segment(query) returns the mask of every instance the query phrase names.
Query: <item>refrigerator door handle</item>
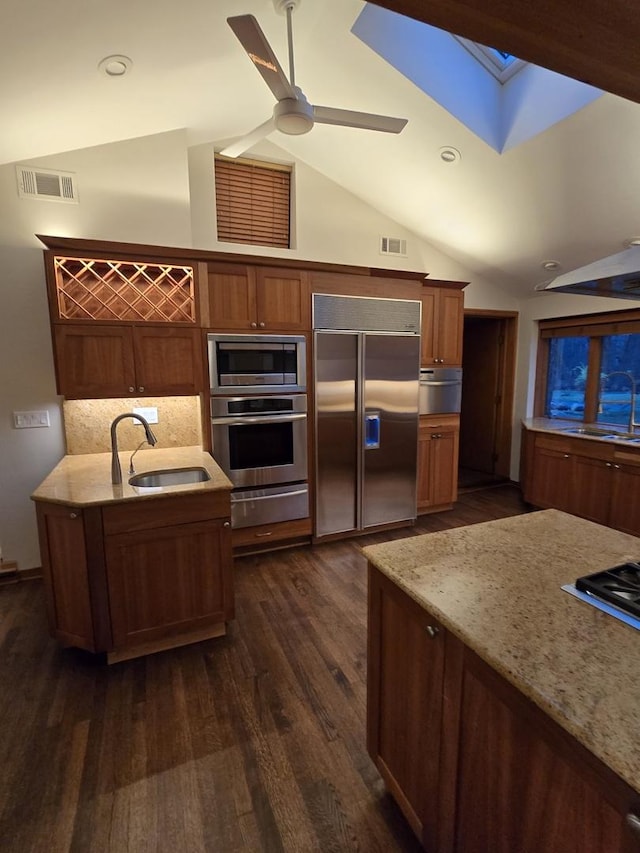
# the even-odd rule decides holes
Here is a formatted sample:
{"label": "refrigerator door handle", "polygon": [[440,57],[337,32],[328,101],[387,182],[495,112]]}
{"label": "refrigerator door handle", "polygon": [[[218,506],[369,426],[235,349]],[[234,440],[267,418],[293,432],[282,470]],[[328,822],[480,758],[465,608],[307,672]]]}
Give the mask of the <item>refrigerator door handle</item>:
{"label": "refrigerator door handle", "polygon": [[365,414],[365,440],[364,442],[365,450],[379,449],[380,445],[380,437],[381,417],[379,412],[369,412]]}

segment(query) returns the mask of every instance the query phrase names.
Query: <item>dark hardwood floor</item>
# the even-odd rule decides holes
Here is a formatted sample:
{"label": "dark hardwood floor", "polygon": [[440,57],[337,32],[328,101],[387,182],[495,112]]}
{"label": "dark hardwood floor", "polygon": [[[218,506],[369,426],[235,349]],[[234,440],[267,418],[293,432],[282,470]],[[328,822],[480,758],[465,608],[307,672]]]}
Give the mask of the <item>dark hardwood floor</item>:
{"label": "dark hardwood floor", "polygon": [[417,526],[344,541],[240,559],[236,564],[236,617],[226,637],[108,667],[77,650],[61,650],[47,634],[41,582],[31,581],[0,588],[0,848],[3,853],[131,851],[209,851],[221,853],[272,851],[361,851],[367,853],[420,850],[416,840],[382,783],[365,749],[366,564],[358,548],[362,545],[526,512],[517,487],[507,485],[463,495],[453,511],[424,517]]}

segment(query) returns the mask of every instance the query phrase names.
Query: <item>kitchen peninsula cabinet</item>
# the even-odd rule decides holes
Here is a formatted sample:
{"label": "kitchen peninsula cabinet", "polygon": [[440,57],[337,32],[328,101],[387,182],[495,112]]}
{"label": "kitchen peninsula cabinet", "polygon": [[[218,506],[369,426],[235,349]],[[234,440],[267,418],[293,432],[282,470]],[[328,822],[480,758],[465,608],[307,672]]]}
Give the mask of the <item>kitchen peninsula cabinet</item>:
{"label": "kitchen peninsula cabinet", "polygon": [[459,430],[459,415],[424,415],[420,417],[418,443],[417,484],[417,508],[419,514],[451,508],[457,497]]}
{"label": "kitchen peninsula cabinet", "polygon": [[440,763],[441,724],[443,708],[444,635],[438,622],[405,595],[389,581],[377,575],[372,576],[369,589],[368,704],[367,740],[369,752],[395,799],[402,804],[403,811],[417,836],[428,841],[427,849],[435,849],[438,836],[437,804],[440,790]]}
{"label": "kitchen peninsula cabinet", "polygon": [[436,364],[446,366],[462,366],[463,324],[463,301],[464,297],[462,289],[467,283],[458,283],[442,282],[440,286],[432,286],[436,283],[432,281],[421,288],[422,313],[421,366],[430,367]]}
{"label": "kitchen peninsula cabinet", "polygon": [[[367,748],[383,779],[428,853],[628,853],[640,851],[640,787],[636,680],[623,676],[640,666],[640,653],[631,642],[633,662],[615,651],[630,644],[632,629],[566,594],[560,586],[574,578],[577,549],[586,572],[622,561],[636,540],[622,533],[552,510],[364,547],[369,566]],[[536,596],[531,596],[531,576],[536,578]]]}
{"label": "kitchen peninsula cabinet", "polygon": [[537,507],[559,509],[636,536],[640,535],[640,450],[617,442],[585,439],[526,429],[522,433],[524,459],[522,487],[525,500]]}
{"label": "kitchen peninsula cabinet", "polygon": [[58,393],[70,399],[140,396],[183,395],[194,395],[200,392],[202,384],[202,355],[198,330],[182,326],[171,326],[83,323],[81,324],[54,324],[54,351]]}
{"label": "kitchen peninsula cabinet", "polygon": [[308,331],[311,326],[308,273],[303,270],[284,268],[210,262],[208,266],[207,315],[203,320],[206,326],[217,331],[228,330],[250,333],[255,332],[289,331],[293,332]]}
{"label": "kitchen peninsula cabinet", "polygon": [[63,645],[105,654],[109,663],[225,634],[225,625],[234,615],[230,505],[230,483],[209,455],[197,448],[169,448],[148,453],[143,466],[170,467],[204,466],[212,478],[205,483],[137,491],[126,482],[114,487],[110,482],[110,454],[65,457],[31,497],[35,501],[50,633]]}

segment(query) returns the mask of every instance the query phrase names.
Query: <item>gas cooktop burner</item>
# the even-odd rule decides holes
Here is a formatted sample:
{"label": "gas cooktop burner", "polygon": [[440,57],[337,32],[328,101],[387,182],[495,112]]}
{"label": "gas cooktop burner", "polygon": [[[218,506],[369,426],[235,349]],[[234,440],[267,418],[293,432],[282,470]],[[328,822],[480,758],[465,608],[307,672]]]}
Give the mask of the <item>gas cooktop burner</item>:
{"label": "gas cooktop burner", "polygon": [[582,577],[577,579],[575,585],[578,590],[585,592],[609,603],[640,618],[640,563],[629,562],[610,569]]}

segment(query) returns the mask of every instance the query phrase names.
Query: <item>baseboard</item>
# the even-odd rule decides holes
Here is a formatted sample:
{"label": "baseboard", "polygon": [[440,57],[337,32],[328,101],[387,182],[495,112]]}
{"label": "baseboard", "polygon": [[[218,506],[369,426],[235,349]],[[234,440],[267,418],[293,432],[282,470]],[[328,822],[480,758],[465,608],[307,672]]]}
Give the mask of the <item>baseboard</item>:
{"label": "baseboard", "polygon": [[23,570],[19,570],[17,562],[13,561],[3,561],[0,565],[0,586],[18,583],[24,581],[28,581],[42,578],[42,567],[37,567]]}

